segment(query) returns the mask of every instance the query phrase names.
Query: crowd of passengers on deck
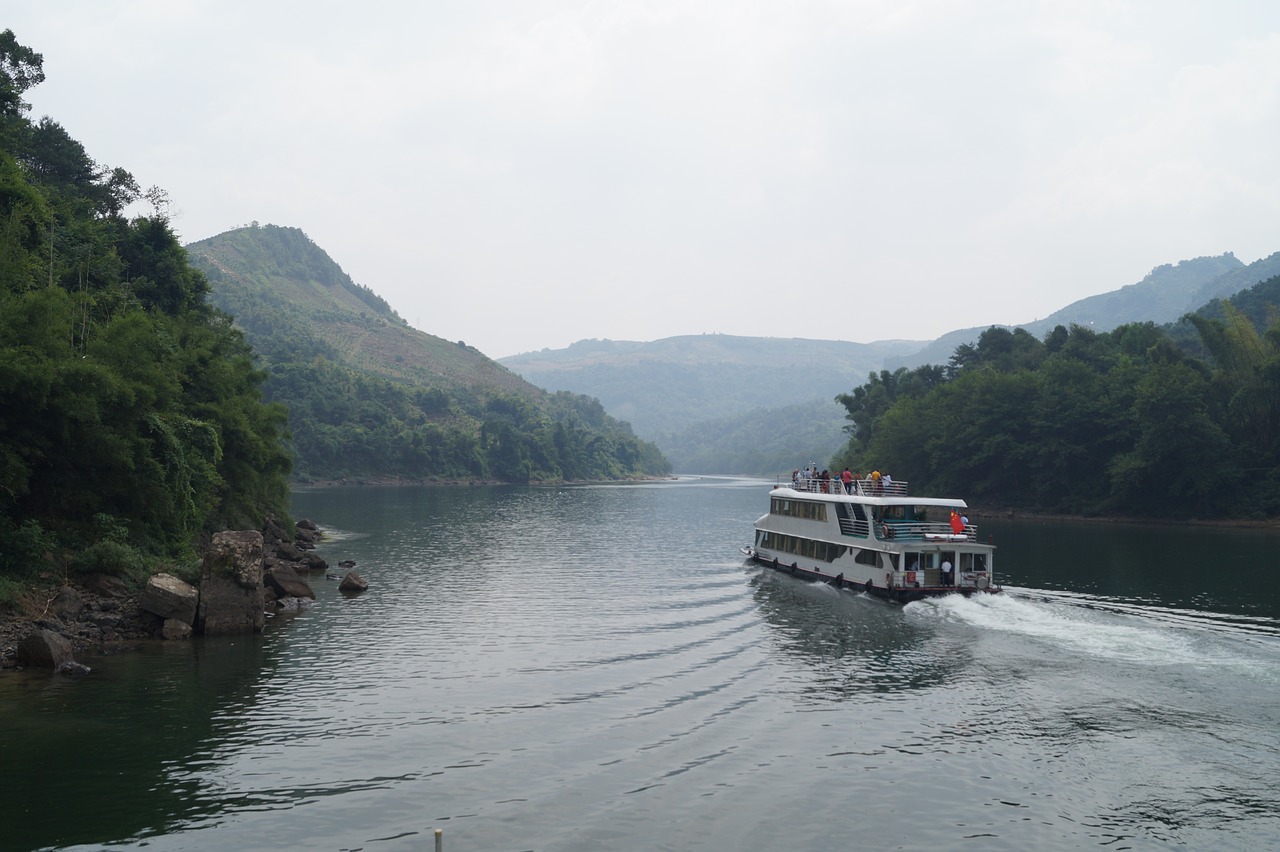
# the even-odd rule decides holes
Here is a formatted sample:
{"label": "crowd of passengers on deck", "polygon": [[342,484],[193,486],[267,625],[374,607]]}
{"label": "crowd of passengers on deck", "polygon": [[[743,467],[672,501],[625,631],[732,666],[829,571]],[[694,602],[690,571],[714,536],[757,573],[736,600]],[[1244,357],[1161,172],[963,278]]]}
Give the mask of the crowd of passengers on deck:
{"label": "crowd of passengers on deck", "polygon": [[905,484],[895,490],[894,481],[889,473],[878,470],[868,471],[865,475],[860,472],[853,472],[848,466],[840,473],[833,474],[827,469],[818,470],[812,461],[808,467],[793,470],[792,477],[793,486],[796,490],[832,494],[860,494],[868,496],[878,496],[897,493],[905,493]]}

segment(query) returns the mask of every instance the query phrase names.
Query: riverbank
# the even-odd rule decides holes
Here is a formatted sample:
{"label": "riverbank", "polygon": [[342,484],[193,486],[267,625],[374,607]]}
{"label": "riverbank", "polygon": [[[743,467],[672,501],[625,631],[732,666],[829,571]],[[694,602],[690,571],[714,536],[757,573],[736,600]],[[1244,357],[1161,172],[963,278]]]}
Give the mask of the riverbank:
{"label": "riverbank", "polygon": [[1280,529],[1280,518],[1262,519],[1204,519],[1196,518],[1184,519],[1123,516],[1090,516],[1029,511],[1009,508],[1001,509],[985,509],[969,507],[967,514],[974,519],[995,518],[1010,520],[1073,522],[1096,524],[1121,524],[1143,526],[1165,526],[1182,527],[1187,526],[1271,530]]}
{"label": "riverbank", "polygon": [[[197,589],[175,577],[159,575],[132,585],[113,575],[65,575],[33,584],[19,594],[13,606],[0,610],[0,669],[20,668],[29,657],[44,661],[32,665],[48,665],[48,645],[58,645],[56,656],[72,657],[77,661],[129,649],[144,641],[175,641],[193,634]],[[303,605],[315,595],[302,577],[316,574],[327,576],[328,563],[313,551],[323,535],[310,520],[299,520],[291,534],[271,521],[261,531],[244,534],[260,538],[254,582],[262,586],[259,602],[264,609],[278,609],[296,599]],[[175,622],[166,591],[157,598],[146,587],[162,579],[185,589],[190,603],[176,605],[175,609],[190,611]]]}
{"label": "riverbank", "polygon": [[67,640],[76,659],[80,661],[126,649],[141,642],[153,641],[155,626],[138,605],[138,596],[116,578],[91,577],[81,581],[33,586],[21,594],[15,610],[0,611],[0,669],[19,669],[18,646],[35,631],[48,630]]}

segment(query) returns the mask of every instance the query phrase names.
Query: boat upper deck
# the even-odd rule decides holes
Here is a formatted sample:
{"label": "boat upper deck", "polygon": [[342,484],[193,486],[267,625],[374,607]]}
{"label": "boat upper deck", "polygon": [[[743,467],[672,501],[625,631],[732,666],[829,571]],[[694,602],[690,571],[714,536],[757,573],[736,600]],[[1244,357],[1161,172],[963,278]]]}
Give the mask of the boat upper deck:
{"label": "boat upper deck", "polygon": [[908,482],[888,479],[853,479],[847,491],[844,483],[837,478],[826,480],[801,476],[794,478],[788,477],[778,477],[775,488],[789,488],[801,494],[818,494],[847,497],[854,496],[869,498],[890,498],[886,504],[917,503],[924,505],[943,505],[964,508],[968,505],[960,498],[930,498],[910,497]]}
{"label": "boat upper deck", "polygon": [[[870,536],[885,541],[977,541],[977,528],[959,511],[968,508],[964,499],[911,496],[906,481],[853,480],[848,491],[842,481],[800,477],[792,482],[790,477],[780,478],[771,495],[775,500],[770,514],[795,515],[784,503],[776,503],[778,499],[832,504],[857,504],[846,509],[841,508],[837,516],[843,534],[858,537]],[[948,511],[949,517],[941,519],[932,511],[940,508]]]}

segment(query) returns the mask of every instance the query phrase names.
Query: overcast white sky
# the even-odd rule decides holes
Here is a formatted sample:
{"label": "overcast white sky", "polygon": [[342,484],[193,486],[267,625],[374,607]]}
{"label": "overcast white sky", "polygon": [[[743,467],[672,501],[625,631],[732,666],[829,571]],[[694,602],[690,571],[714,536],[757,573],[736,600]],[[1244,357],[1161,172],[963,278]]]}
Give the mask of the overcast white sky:
{"label": "overcast white sky", "polygon": [[357,281],[383,296],[411,325],[499,357],[588,338],[639,340],[703,333],[855,340],[928,339],[958,327],[1036,320],[1079,298],[1138,282],[1154,265],[1230,251],[1247,264],[1280,248],[1280,2],[857,0],[847,2],[478,0],[329,2],[252,0],[20,0],[6,5],[0,25],[43,56],[47,82],[28,92],[33,114],[58,120],[102,164],[128,168],[142,185],[167,189],[182,240],[194,241],[255,221],[301,228]]}

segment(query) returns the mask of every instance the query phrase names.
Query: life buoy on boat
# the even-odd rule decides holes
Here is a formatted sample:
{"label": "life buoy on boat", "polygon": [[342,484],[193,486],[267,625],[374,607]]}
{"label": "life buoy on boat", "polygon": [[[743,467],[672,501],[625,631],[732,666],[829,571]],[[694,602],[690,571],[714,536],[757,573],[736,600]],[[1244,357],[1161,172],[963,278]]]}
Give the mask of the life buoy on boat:
{"label": "life buoy on boat", "polygon": [[907,571],[905,575],[905,581],[909,584],[914,584],[916,580],[916,571]]}
{"label": "life buoy on boat", "polygon": [[989,585],[989,578],[984,574],[979,574],[975,580],[975,585],[978,589],[983,590],[987,589]]}

